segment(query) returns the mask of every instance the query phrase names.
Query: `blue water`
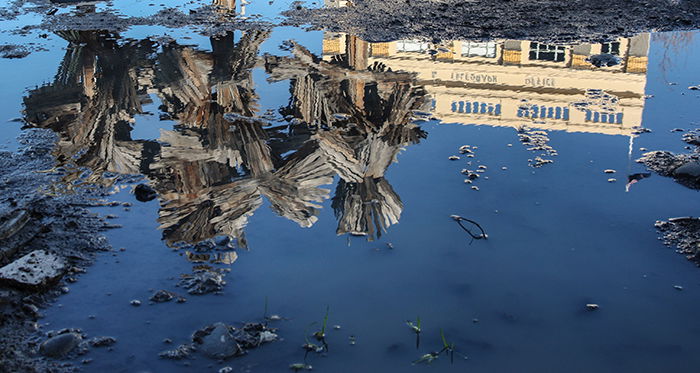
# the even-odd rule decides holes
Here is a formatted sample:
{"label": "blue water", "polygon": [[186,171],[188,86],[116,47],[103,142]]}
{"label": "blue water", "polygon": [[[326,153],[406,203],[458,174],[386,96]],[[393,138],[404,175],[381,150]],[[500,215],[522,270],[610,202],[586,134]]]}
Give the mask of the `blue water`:
{"label": "blue water", "polygon": [[[695,345],[700,335],[700,274],[697,267],[659,242],[653,224],[656,220],[696,214],[698,193],[655,174],[625,190],[625,174],[645,171],[635,160],[642,152],[639,147],[684,151],[679,133],[670,129],[697,127],[699,94],[686,88],[699,83],[696,65],[700,62],[700,38],[695,31],[673,46],[666,41],[676,34],[652,34],[644,94],[653,96],[645,101],[641,124],[653,132],[634,137],[630,156],[630,136],[558,131],[549,131],[550,145],[559,152],[552,164],[532,169],[527,160],[537,155],[520,144],[515,128],[430,121],[418,123],[428,136],[417,144],[408,144],[383,176],[403,204],[400,219],[376,240],[336,234],[338,223],[329,198],[319,203],[317,221],[308,229],[275,213],[267,196],[249,218],[245,231],[249,249],[239,249],[222,295],[187,296],[188,302],[149,305],[147,299],[157,289],[185,293],[175,286],[180,275],[192,272],[184,253],[167,246],[158,227],[159,201],[137,202],[129,185],[110,199],[134,203],[129,212],[119,207],[94,208],[95,212],[120,216],[114,221],[124,227],[106,232],[111,244],[126,251],[101,254],[95,264],[45,314],[42,329],[80,327],[90,336],[109,335],[119,339],[113,351],[94,349],[86,356],[95,360],[82,368],[89,372],[213,372],[226,365],[238,371],[287,372],[289,364],[304,361],[301,346],[329,309],[329,325],[341,325],[340,330],[328,330],[328,355],[309,354],[306,362],[321,372],[473,371],[478,372],[694,372],[700,368]],[[269,311],[286,319],[273,323],[282,339],[224,363],[200,357],[182,361],[159,360],[157,353],[188,341],[193,330],[218,321],[234,324],[262,320],[267,302]],[[0,92],[2,117],[19,117],[23,98],[34,87],[52,81],[67,44],[54,35],[44,44],[48,51],[37,52],[22,60],[0,60],[4,85]],[[251,68],[256,114],[288,106],[291,81],[271,82],[263,65]],[[323,33],[276,27],[258,50],[260,55],[290,56],[279,45],[292,38],[318,57],[322,52]],[[158,140],[162,130],[174,130],[174,120],[158,120],[160,97],[150,92],[150,101],[132,123],[131,140]],[[489,166],[472,191],[462,180],[466,159],[448,160],[464,144],[478,147],[471,169],[480,164]],[[453,364],[444,355],[429,365],[411,363],[425,353],[442,349],[440,330],[468,360],[457,356]],[[488,234],[488,240],[471,240],[450,217],[454,213],[479,222]],[[170,29],[177,41],[204,53],[212,50],[208,38]],[[21,131],[19,123],[7,123],[2,132],[3,149],[15,149],[14,137]],[[144,27],[128,31],[123,37],[139,40],[164,30]],[[423,320],[420,349],[405,320]],[[270,19],[281,6],[260,5],[255,11]],[[609,183],[603,169],[616,169],[616,183]],[[323,187],[333,196],[339,180]],[[599,311],[585,311],[586,303],[600,304]],[[129,305],[132,298],[145,302],[140,308]],[[162,343],[165,338],[173,339],[173,346]]]}

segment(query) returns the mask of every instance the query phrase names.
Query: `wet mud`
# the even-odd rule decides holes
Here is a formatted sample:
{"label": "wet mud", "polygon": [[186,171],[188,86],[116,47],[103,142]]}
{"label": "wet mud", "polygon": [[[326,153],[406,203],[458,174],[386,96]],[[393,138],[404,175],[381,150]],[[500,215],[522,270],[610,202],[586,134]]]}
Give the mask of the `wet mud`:
{"label": "wet mud", "polygon": [[366,40],[375,42],[414,38],[432,41],[456,39],[486,40],[503,38],[514,39],[526,38],[543,42],[606,41],[618,36],[630,36],[636,33],[653,30],[681,30],[697,28],[700,24],[700,10],[693,1],[681,0],[588,1],[582,0],[564,2],[553,0],[511,1],[404,0],[400,1],[359,0],[355,1],[333,1],[325,8],[306,8],[301,3],[284,13],[289,19],[286,23],[299,26],[310,25],[314,28],[332,31],[353,33]]}
{"label": "wet mud", "polygon": [[[653,151],[645,153],[636,161],[645,165],[648,169],[657,173],[662,176],[670,177],[683,186],[693,189],[700,189],[700,144],[698,130],[694,130],[682,135],[682,140],[689,145],[685,147],[690,152],[679,154],[667,151]],[[700,266],[700,218],[692,217],[676,217],[655,222],[655,226],[661,234],[664,244],[676,247],[678,253],[683,254],[689,260],[694,262]]]}
{"label": "wet mud", "polygon": [[[22,146],[17,153],[5,152],[0,153],[0,223],[2,238],[0,246],[0,259],[2,288],[0,292],[0,371],[13,372],[41,372],[71,370],[70,365],[44,357],[62,357],[78,345],[71,340],[60,340],[46,344],[44,340],[51,339],[51,333],[45,335],[38,327],[37,320],[42,317],[42,308],[50,304],[56,297],[69,291],[72,283],[76,282],[94,260],[96,253],[112,250],[109,244],[100,233],[111,226],[107,221],[88,211],[85,207],[103,204],[104,196],[97,193],[77,190],[70,194],[56,193],[49,188],[63,173],[57,166],[52,154],[56,141],[54,134],[47,130],[31,130],[24,133],[20,139]],[[49,264],[51,268],[40,269]]]}

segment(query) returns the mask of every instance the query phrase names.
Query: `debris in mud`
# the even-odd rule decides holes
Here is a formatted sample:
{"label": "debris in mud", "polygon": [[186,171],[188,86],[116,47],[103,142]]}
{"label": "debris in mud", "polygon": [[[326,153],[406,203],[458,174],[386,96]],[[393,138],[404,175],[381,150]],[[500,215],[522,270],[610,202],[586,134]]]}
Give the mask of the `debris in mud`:
{"label": "debris in mud", "polygon": [[139,184],[135,187],[134,192],[135,196],[138,201],[145,202],[151,201],[157,197],[157,193],[152,187],[147,184]]}
{"label": "debris in mud", "polygon": [[25,47],[17,45],[3,44],[5,45],[0,45],[0,58],[12,59],[16,59],[23,58],[29,55],[31,53]]}
{"label": "debris in mud", "polygon": [[[474,221],[470,219],[465,218],[458,215],[451,215],[450,217],[458,223],[462,229],[468,233],[473,239],[487,239],[488,237],[481,225]],[[479,234],[474,234],[467,228],[463,225],[462,221],[468,222],[477,227],[481,233]]]}
{"label": "debris in mud", "polygon": [[263,344],[277,340],[276,330],[259,323],[247,323],[241,328],[237,328],[220,322],[207,326],[194,332],[191,337],[192,343],[180,345],[175,349],[161,352],[159,356],[163,358],[174,359],[181,359],[188,358],[193,352],[197,351],[210,358],[220,360],[230,359],[229,358],[246,354],[247,350],[256,348]]}
{"label": "debris in mud", "polygon": [[39,290],[57,282],[67,270],[67,265],[64,259],[54,254],[41,250],[36,250],[5,266],[0,269],[0,282],[11,286]]}
{"label": "debris in mud", "polygon": [[182,278],[178,284],[187,289],[189,294],[196,295],[200,295],[209,293],[220,292],[226,284],[224,280],[223,270],[219,270],[209,267],[204,267],[204,266],[195,269],[191,275],[183,275]]}
{"label": "debris in mud", "polygon": [[541,158],[544,156],[555,156],[559,153],[547,143],[550,141],[547,131],[538,130],[534,130],[524,126],[518,129],[518,135],[520,142],[526,146],[528,151],[541,152],[541,154],[533,159],[528,160],[530,166],[534,168],[538,168],[546,164],[553,163],[553,160]]}

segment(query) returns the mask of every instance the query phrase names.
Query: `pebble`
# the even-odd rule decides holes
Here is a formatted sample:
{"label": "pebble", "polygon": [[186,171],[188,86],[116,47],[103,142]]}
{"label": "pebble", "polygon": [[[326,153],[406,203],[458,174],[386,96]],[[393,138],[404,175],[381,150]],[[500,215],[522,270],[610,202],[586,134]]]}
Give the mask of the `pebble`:
{"label": "pebble", "polygon": [[682,291],[684,288],[682,286],[678,285],[674,285],[674,288],[679,291]]}
{"label": "pebble", "polygon": [[604,173],[608,174],[612,174],[616,172],[615,170],[611,169],[607,169],[603,171]]}
{"label": "pebble", "polygon": [[478,186],[472,186],[471,189],[477,191],[479,190]]}
{"label": "pebble", "polygon": [[607,181],[611,183],[618,181],[614,178],[609,178]]}
{"label": "pebble", "polygon": [[447,158],[450,160],[459,160],[460,158],[459,156],[453,155]]}
{"label": "pebble", "polygon": [[593,311],[599,309],[599,305],[598,304],[590,303],[588,304],[586,304],[586,308],[591,311]]}
{"label": "pebble", "polygon": [[133,306],[137,307],[141,305],[141,301],[139,300],[133,299],[135,300],[131,300],[130,303]]}

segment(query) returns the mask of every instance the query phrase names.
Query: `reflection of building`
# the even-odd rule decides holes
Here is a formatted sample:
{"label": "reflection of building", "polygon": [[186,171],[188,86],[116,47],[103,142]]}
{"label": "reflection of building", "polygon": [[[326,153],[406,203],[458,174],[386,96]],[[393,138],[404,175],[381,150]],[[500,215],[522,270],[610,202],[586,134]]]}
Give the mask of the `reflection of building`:
{"label": "reflection of building", "polygon": [[[602,44],[585,44],[574,46],[561,46],[516,40],[481,42],[453,41],[436,45],[421,41],[406,40],[382,43],[366,43],[354,37],[342,34],[328,34],[324,40],[323,52],[325,60],[332,60],[337,55],[345,55],[354,65],[371,67],[380,64],[395,71],[416,72],[418,84],[422,84],[433,99],[433,111],[435,116],[445,122],[519,127],[530,122],[532,126],[548,129],[630,135],[633,127],[640,125],[644,101],[649,33]],[[616,66],[596,68],[585,59],[601,53],[619,56],[621,63]]]}

